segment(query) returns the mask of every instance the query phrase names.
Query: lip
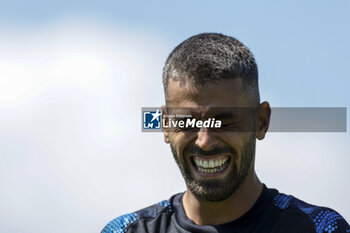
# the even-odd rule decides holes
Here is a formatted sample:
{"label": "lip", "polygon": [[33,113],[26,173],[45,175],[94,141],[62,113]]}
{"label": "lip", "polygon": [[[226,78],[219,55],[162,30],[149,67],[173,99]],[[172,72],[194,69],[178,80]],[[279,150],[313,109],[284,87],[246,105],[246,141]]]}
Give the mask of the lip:
{"label": "lip", "polygon": [[[216,155],[209,156],[191,155],[190,158],[190,162],[192,166],[192,169],[196,175],[200,177],[211,178],[218,178],[225,175],[224,174],[228,172],[230,165],[231,167],[232,160],[232,156],[228,154],[220,154]],[[222,165],[222,170],[215,172],[211,173],[203,172],[199,170],[197,165],[194,161],[195,158],[200,159],[204,161],[217,160],[221,159],[228,158],[226,162]]]}

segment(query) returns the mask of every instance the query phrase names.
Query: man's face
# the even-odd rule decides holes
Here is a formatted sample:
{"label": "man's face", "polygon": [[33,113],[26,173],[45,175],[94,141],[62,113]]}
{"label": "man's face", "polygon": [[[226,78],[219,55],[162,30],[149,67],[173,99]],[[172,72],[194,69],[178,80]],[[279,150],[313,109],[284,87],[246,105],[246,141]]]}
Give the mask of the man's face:
{"label": "man's face", "polygon": [[222,120],[222,128],[218,129],[203,128],[197,129],[190,129],[172,128],[164,131],[165,141],[170,143],[171,150],[185,180],[187,186],[192,193],[199,199],[209,201],[220,201],[226,199],[230,196],[237,190],[248,175],[254,172],[253,168],[255,151],[256,125],[256,116],[254,111],[241,111],[247,107],[252,107],[244,93],[242,79],[226,80],[220,81],[200,87],[196,87],[188,81],[176,81],[169,79],[167,91],[167,113],[165,107],[163,107],[163,113],[170,115],[179,114],[186,114],[201,120],[205,120],[213,117],[218,120]]}

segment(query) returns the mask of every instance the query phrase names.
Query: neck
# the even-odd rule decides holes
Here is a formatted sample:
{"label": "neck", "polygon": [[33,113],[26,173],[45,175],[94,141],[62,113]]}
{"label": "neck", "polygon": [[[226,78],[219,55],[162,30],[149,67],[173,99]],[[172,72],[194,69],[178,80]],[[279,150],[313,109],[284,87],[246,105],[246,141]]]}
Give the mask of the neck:
{"label": "neck", "polygon": [[236,192],[228,198],[222,201],[216,202],[210,202],[197,199],[188,188],[183,197],[183,204],[185,212],[188,218],[198,225],[217,225],[232,221],[237,219],[246,213],[254,204],[259,197],[261,193],[263,188],[262,184],[254,172],[247,176],[245,180]]}

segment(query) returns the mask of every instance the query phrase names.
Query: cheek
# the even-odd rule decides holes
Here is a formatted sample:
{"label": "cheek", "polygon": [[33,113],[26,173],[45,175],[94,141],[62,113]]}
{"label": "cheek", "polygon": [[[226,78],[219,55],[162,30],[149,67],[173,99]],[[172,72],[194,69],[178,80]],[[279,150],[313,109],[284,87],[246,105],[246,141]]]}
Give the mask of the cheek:
{"label": "cheek", "polygon": [[178,155],[182,155],[182,153],[187,145],[194,139],[194,135],[189,135],[188,133],[178,132],[172,132],[169,134],[170,142],[176,151]]}
{"label": "cheek", "polygon": [[220,134],[220,139],[224,142],[229,146],[235,150],[237,154],[236,155],[234,159],[237,164],[240,164],[242,160],[242,155],[244,152],[245,143],[246,143],[249,138],[248,133],[244,133],[233,132],[229,133],[224,133]]}
{"label": "cheek", "polygon": [[224,133],[220,133],[218,136],[221,140],[230,146],[237,150],[240,149],[241,145],[243,145],[244,140],[244,136],[243,133],[235,132],[222,132]]}

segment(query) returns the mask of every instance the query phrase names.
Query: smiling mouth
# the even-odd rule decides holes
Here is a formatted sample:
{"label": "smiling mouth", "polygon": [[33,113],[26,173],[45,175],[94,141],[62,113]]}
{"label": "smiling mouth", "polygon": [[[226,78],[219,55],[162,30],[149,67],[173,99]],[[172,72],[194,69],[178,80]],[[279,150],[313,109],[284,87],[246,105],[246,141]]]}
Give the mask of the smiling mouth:
{"label": "smiling mouth", "polygon": [[192,156],[191,158],[192,164],[197,172],[198,173],[205,175],[216,175],[220,174],[224,172],[228,166],[231,160],[230,156],[226,155],[222,156],[214,156],[216,157],[210,156]]}

